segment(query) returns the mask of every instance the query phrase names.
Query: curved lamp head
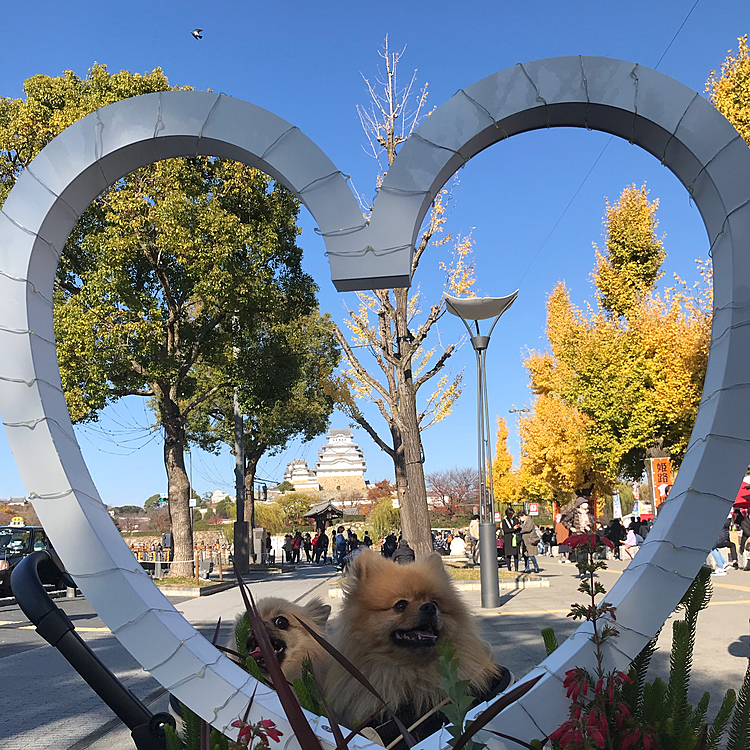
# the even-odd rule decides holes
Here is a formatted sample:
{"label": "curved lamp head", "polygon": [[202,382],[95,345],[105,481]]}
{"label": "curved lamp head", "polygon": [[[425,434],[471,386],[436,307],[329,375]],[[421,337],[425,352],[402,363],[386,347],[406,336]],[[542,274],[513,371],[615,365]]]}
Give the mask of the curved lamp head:
{"label": "curved lamp head", "polygon": [[482,320],[501,316],[515,301],[518,294],[518,289],[511,294],[503,297],[459,298],[451,296],[446,293],[443,294],[449,312],[465,320]]}

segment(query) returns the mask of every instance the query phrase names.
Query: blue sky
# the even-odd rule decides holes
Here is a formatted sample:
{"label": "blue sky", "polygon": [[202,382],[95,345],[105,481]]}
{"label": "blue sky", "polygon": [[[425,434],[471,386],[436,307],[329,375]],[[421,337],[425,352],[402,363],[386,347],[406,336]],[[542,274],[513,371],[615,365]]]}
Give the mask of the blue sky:
{"label": "blue sky", "polygon": [[[59,4],[29,0],[22,3],[4,3],[0,12],[0,95],[20,97],[24,79],[35,74],[59,75],[67,68],[83,76],[94,62],[106,63],[111,71],[143,72],[161,66],[172,84],[224,92],[266,108],[300,127],[347,173],[360,193],[373,195],[376,167],[366,152],[355,105],[368,103],[363,77],[376,78],[382,41],[388,33],[392,49],[407,48],[400,67],[404,82],[416,68],[419,84],[429,83],[429,106],[441,105],[458,89],[518,62],[566,54],[603,55],[657,68],[701,93],[707,79],[750,26],[746,4],[687,0],[612,2],[408,2],[396,3],[314,2],[260,3],[238,2],[71,2]],[[511,418],[511,446],[517,454],[516,424],[507,409],[528,404],[530,397],[521,358],[524,349],[544,346],[544,301],[557,280],[565,279],[578,305],[591,296],[592,241],[600,244],[605,197],[615,200],[625,184],[647,182],[651,197],[661,200],[658,215],[667,253],[665,282],[676,273],[692,281],[695,277],[694,259],[707,253],[708,243],[697,211],[674,176],[640,148],[598,132],[560,128],[517,136],[480,154],[461,171],[449,219],[449,230],[462,233],[474,230],[480,294],[503,295],[519,287],[519,299],[496,328],[488,358],[490,412]],[[103,500],[111,505],[138,504],[166,487],[159,437],[143,433],[151,418],[143,402],[133,398],[104,413],[98,425],[77,430],[83,451]],[[465,368],[466,390],[449,418],[424,434],[427,471],[475,464],[474,356],[467,345],[450,360],[454,373]],[[320,284],[320,305],[340,322],[354,295],[338,295],[331,284],[322,240],[314,234],[312,218],[303,211],[300,220],[306,268]],[[232,457],[194,453],[192,482],[198,492],[232,488]],[[441,252],[425,254],[416,280],[428,306],[442,291]],[[287,461],[302,457],[313,463],[322,438],[261,461],[261,475],[280,480]],[[4,434],[0,434],[0,498],[25,494]],[[370,480],[392,477],[392,464],[360,429],[355,436],[365,452]],[[460,322],[446,317],[438,325],[443,343],[460,339]],[[345,417],[334,415],[331,426],[346,426]],[[196,42],[189,33],[202,27],[204,39]]]}

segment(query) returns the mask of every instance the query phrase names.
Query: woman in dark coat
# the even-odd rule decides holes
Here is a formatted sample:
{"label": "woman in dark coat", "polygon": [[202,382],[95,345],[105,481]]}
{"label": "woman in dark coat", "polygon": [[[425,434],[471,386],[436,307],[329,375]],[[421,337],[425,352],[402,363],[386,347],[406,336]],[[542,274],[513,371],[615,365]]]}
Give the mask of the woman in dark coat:
{"label": "woman in dark coat", "polygon": [[511,558],[514,558],[515,571],[518,572],[519,568],[519,548],[520,536],[519,534],[521,526],[520,522],[515,517],[513,507],[508,507],[502,520],[503,544],[505,559],[508,571],[511,571]]}

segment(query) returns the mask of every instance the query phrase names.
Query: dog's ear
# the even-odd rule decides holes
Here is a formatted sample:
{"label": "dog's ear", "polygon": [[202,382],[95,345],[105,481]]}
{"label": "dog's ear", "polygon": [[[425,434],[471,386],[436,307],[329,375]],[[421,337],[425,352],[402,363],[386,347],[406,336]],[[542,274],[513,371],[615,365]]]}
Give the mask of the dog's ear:
{"label": "dog's ear", "polygon": [[304,607],[308,616],[322,629],[325,629],[326,624],[331,612],[331,607],[323,602],[319,597],[313,597]]}
{"label": "dog's ear", "polygon": [[371,573],[384,563],[384,558],[368,549],[366,549],[359,553],[348,567],[344,578],[350,582],[350,584],[365,581]]}
{"label": "dog's ear", "polygon": [[447,576],[447,572],[441,555],[435,552],[427,556],[424,560],[425,565],[438,574],[445,576]]}

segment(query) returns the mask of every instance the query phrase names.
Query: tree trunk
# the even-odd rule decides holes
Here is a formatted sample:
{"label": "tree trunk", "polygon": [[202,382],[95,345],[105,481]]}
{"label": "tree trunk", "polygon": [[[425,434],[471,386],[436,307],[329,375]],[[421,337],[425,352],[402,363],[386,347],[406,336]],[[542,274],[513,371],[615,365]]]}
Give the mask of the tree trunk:
{"label": "tree trunk", "polygon": [[408,502],[407,498],[408,494],[408,484],[406,468],[406,464],[401,432],[396,424],[392,423],[390,428],[394,449],[392,456],[394,467],[395,482],[397,491],[397,497],[399,508],[404,507]]}
{"label": "tree trunk", "polygon": [[246,445],[245,454],[245,501],[244,520],[248,522],[250,541],[250,549],[251,559],[259,560],[259,556],[263,550],[254,549],[253,534],[253,530],[255,526],[255,503],[254,480],[258,463],[264,452],[265,452],[266,446],[261,449],[248,448]]}
{"label": "tree trunk", "polygon": [[168,479],[168,504],[174,548],[174,563],[170,569],[170,575],[190,577],[194,576],[193,567],[193,538],[190,517],[189,497],[190,489],[184,459],[185,433],[182,419],[177,405],[171,401],[161,406],[161,420],[165,431],[164,454],[165,467]]}
{"label": "tree trunk", "polygon": [[430,531],[431,526],[422,460],[421,436],[417,419],[415,394],[411,393],[408,384],[403,384],[401,401],[402,407],[401,417],[405,423],[403,433],[404,456],[408,486],[408,492],[405,504],[401,510],[402,528],[404,536],[418,557],[433,553]]}

